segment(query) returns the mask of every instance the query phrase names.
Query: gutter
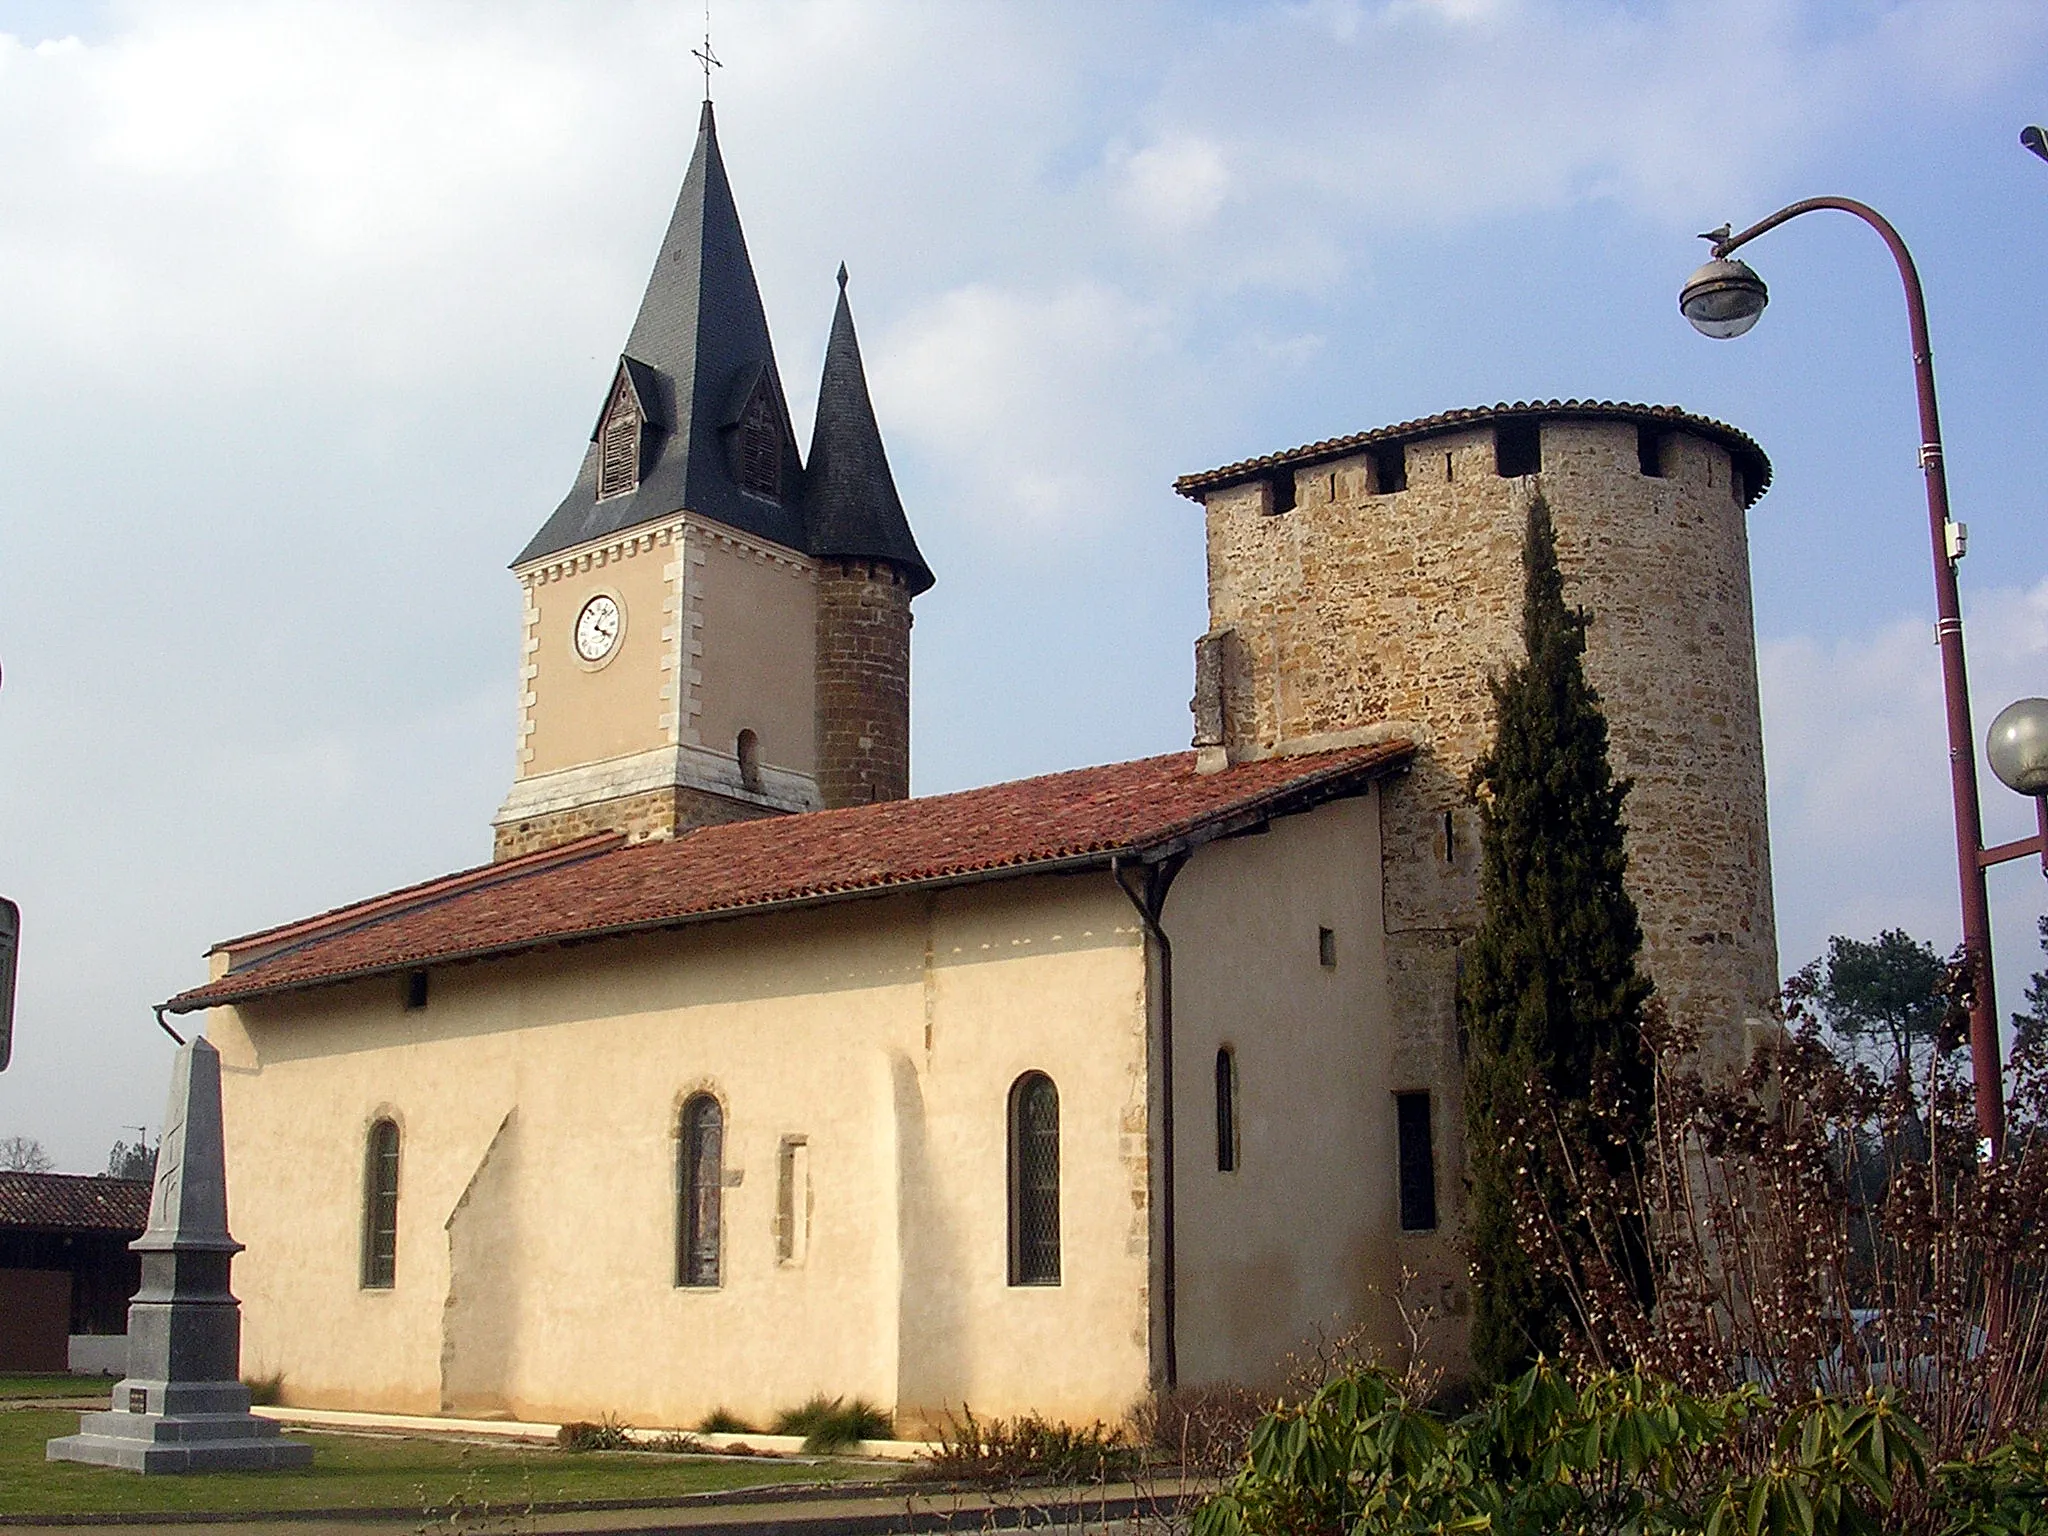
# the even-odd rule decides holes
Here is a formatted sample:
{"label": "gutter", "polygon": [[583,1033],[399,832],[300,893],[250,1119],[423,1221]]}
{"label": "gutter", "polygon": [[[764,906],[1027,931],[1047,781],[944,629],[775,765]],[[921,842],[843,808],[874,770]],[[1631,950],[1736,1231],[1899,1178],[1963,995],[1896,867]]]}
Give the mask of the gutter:
{"label": "gutter", "polygon": [[1175,1224],[1175,1149],[1172,945],[1159,920],[1172,883],[1193,852],[1192,847],[1178,847],[1156,860],[1138,864],[1141,886],[1135,888],[1125,879],[1126,855],[1111,855],[1111,876],[1134,906],[1144,928],[1157,973],[1160,1022],[1158,1072],[1161,1088],[1159,1181],[1162,1359],[1163,1385],[1170,1390],[1177,1385],[1177,1270]]}

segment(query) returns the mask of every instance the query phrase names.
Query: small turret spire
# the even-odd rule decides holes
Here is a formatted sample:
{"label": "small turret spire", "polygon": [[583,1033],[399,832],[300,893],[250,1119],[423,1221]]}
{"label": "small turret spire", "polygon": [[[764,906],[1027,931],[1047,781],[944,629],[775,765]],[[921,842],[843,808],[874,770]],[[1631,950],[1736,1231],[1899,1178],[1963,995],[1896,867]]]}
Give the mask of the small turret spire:
{"label": "small turret spire", "polygon": [[827,347],[805,480],[804,513],[807,547],[814,556],[886,561],[898,569],[913,595],[929,589],[934,579],[919,551],[895,487],[872,406],[846,290],[847,272],[843,262],[837,271],[840,290]]}

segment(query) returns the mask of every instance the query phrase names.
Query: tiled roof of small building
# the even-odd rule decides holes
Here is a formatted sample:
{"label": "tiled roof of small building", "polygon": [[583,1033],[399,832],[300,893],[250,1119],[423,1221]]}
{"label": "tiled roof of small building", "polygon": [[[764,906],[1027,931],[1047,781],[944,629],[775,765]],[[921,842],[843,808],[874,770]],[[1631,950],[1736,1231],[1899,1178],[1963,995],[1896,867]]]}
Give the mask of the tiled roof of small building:
{"label": "tiled roof of small building", "polygon": [[104,1232],[141,1234],[147,1225],[152,1185],[146,1181],[52,1173],[0,1172],[0,1230],[55,1232]]}
{"label": "tiled roof of small building", "polygon": [[696,828],[670,840],[626,844],[606,836],[462,873],[223,944],[231,965],[226,975],[171,999],[168,1010],[182,1012],[348,979],[889,891],[1108,864],[1111,858],[1153,856],[1351,793],[1407,763],[1413,744],[1391,740],[1319,753],[1268,758],[1202,775],[1191,752],[1088,768],[950,794]]}
{"label": "tiled roof of small building", "polygon": [[1175,491],[1197,501],[1208,491],[1263,478],[1271,470],[1283,467],[1295,468],[1344,457],[1366,448],[1428,437],[1473,425],[1507,420],[1546,419],[1612,420],[1669,426],[1687,431],[1725,447],[1744,474],[1745,505],[1752,505],[1768,489],[1772,474],[1770,462],[1759,445],[1745,433],[1723,422],[1691,414],[1677,407],[1574,399],[1511,403],[1457,409],[1346,436],[1328,439],[1179,477],[1174,483]]}

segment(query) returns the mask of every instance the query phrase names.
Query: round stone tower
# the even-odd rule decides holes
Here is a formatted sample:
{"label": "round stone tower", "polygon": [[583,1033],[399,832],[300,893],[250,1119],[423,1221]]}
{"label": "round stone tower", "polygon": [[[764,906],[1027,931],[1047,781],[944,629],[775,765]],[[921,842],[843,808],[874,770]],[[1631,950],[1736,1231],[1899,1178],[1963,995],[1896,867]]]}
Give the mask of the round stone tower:
{"label": "round stone tower", "polygon": [[825,809],[909,796],[909,678],[912,587],[895,563],[877,560],[825,559],[818,566],[816,608],[817,785]]}
{"label": "round stone tower", "polygon": [[1606,707],[1614,771],[1635,781],[1627,803],[1629,886],[1643,918],[1645,967],[1673,1013],[1698,1027],[1710,1061],[1741,1060],[1752,1022],[1768,1016],[1778,982],[1745,511],[1769,483],[1769,461],[1746,434],[1671,408],[1570,401],[1461,410],[1239,463],[1177,482],[1206,506],[1211,630],[1198,645],[1197,745],[1211,763],[1313,749],[1374,732],[1411,734],[1425,747],[1411,775],[1384,796],[1385,915],[1395,1008],[1412,1048],[1454,1075],[1456,947],[1478,922],[1477,818],[1466,781],[1493,728],[1488,678],[1520,658],[1521,556],[1528,505],[1540,493],[1552,511],[1567,599],[1592,612],[1585,666]]}

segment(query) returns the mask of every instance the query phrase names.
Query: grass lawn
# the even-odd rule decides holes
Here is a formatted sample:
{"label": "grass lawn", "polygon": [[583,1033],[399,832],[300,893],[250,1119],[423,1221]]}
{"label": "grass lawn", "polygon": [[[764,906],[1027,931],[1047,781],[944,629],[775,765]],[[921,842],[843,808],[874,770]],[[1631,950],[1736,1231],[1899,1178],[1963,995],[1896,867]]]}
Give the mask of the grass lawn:
{"label": "grass lawn", "polygon": [[267,1510],[404,1508],[432,1514],[455,1507],[514,1512],[528,1504],[572,1500],[647,1499],[768,1484],[886,1478],[891,1470],[843,1462],[686,1458],[640,1453],[569,1453],[549,1447],[482,1446],[435,1440],[337,1435],[286,1430],[316,1446],[310,1470],[156,1477],[44,1459],[46,1439],[78,1430],[77,1415],[67,1411],[24,1408],[0,1411],[0,1514],[158,1512],[167,1514]]}
{"label": "grass lawn", "polygon": [[28,1374],[0,1373],[0,1400],[47,1397],[106,1397],[111,1390],[112,1378],[63,1374]]}

